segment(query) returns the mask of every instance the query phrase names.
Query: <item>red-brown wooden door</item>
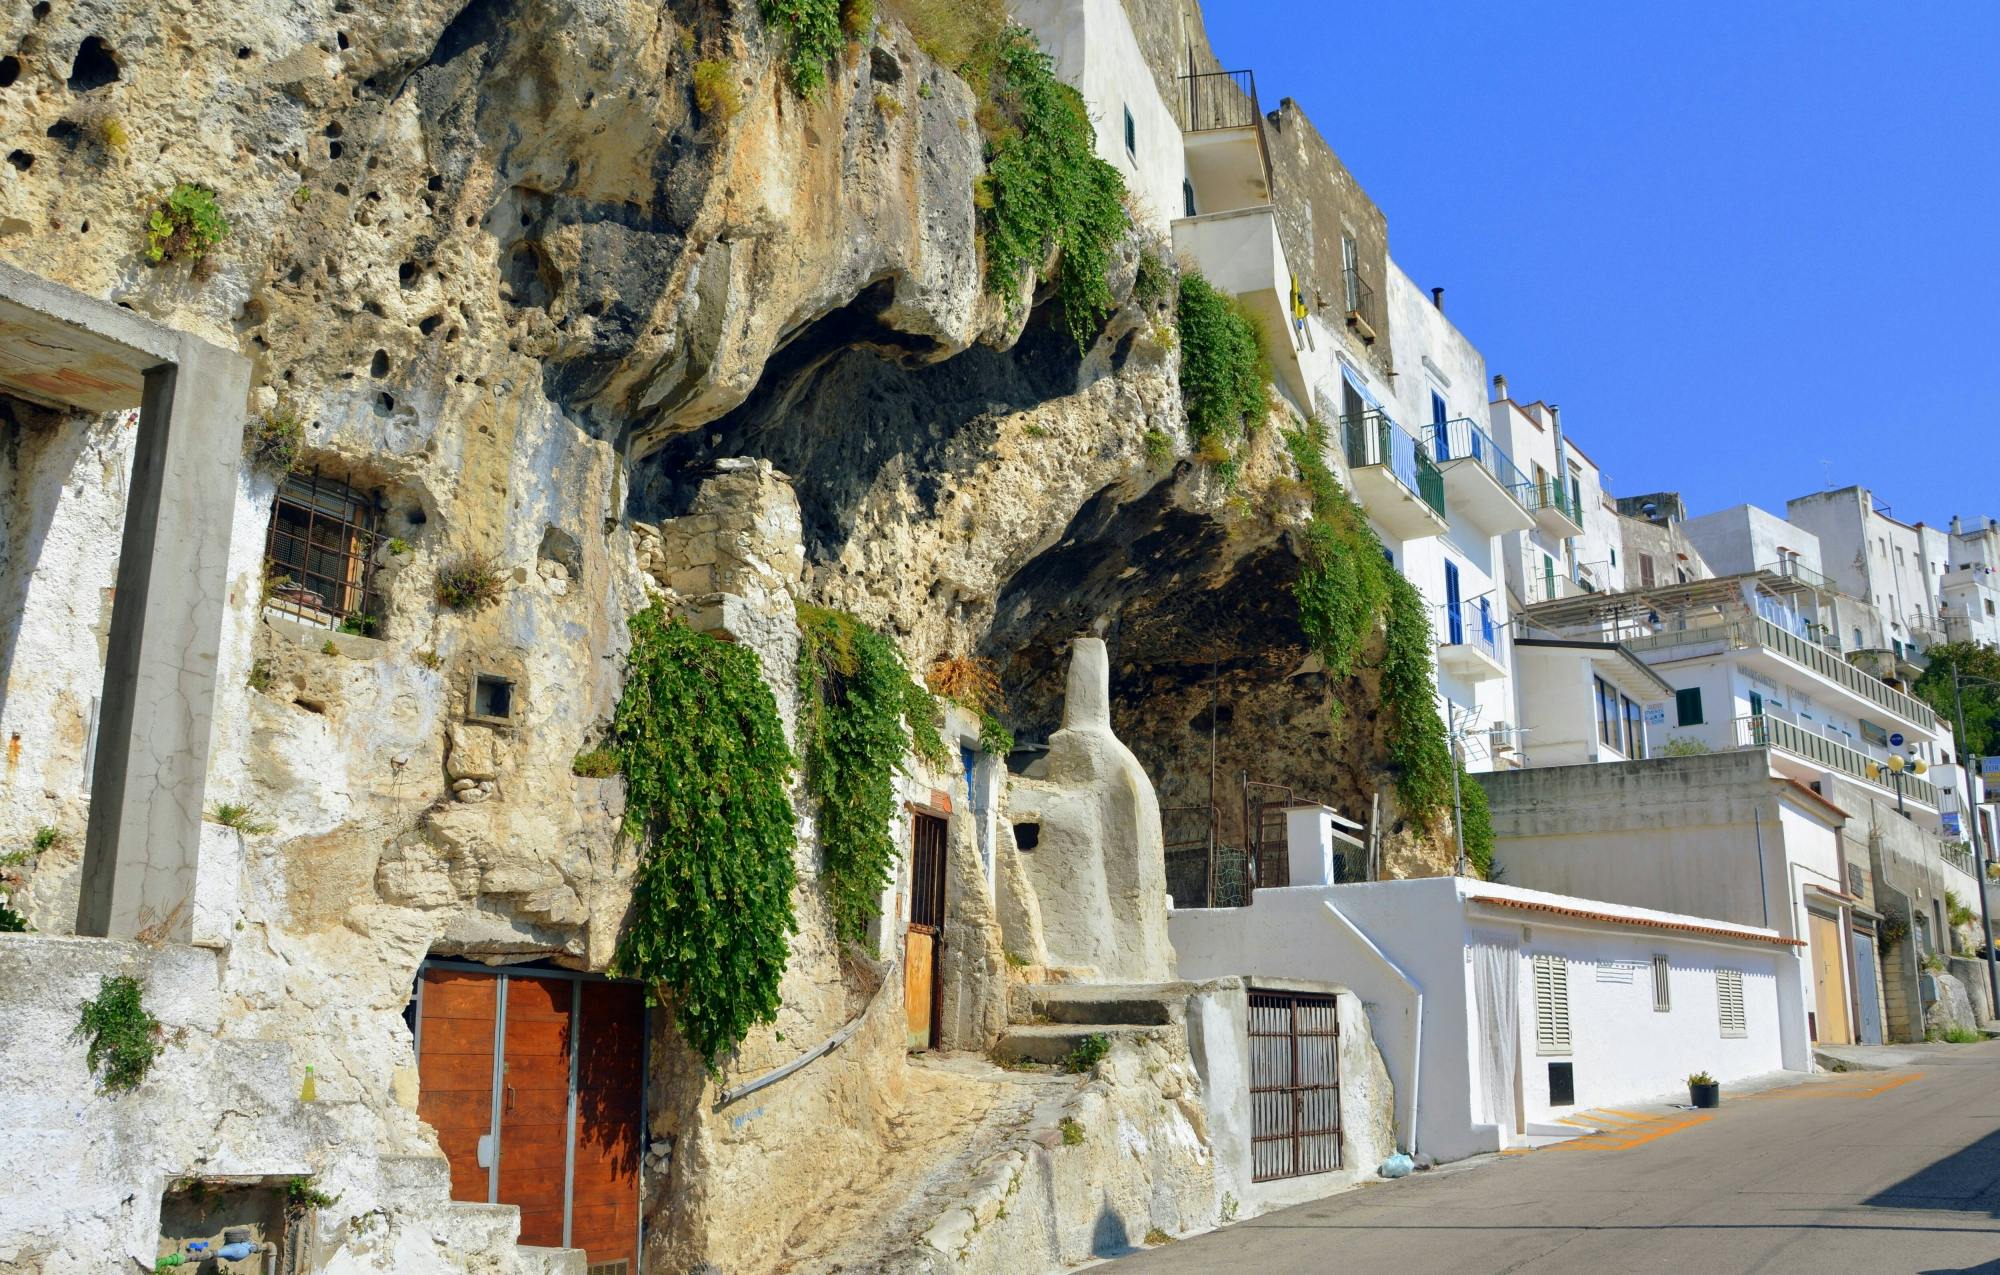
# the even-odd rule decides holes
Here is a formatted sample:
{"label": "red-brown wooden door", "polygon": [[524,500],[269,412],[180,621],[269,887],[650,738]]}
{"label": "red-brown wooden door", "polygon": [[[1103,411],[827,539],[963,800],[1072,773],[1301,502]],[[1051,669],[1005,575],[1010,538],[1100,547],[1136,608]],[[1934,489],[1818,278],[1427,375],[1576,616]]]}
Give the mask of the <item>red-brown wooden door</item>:
{"label": "red-brown wooden door", "polygon": [[[584,1249],[592,1267],[623,1262],[629,1275],[639,1272],[638,1257],[645,1014],[642,991],[636,986],[603,981],[428,967],[421,973],[418,1032],[421,1116],[436,1129],[451,1170],[453,1199],[514,1204],[521,1210],[520,1244],[565,1247],[565,1204],[568,1216],[567,1246]],[[481,1164],[481,1139],[497,1132],[488,1142],[488,1164]]]}

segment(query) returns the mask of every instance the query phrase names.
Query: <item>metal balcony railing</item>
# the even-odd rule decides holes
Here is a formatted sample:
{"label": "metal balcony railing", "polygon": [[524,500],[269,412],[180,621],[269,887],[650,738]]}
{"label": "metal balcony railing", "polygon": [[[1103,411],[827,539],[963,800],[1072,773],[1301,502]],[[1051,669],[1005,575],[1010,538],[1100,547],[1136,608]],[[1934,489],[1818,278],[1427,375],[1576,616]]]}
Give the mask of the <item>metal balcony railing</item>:
{"label": "metal balcony railing", "polygon": [[1241,70],[1179,76],[1174,106],[1177,124],[1183,133],[1255,127],[1260,115],[1253,71]]}
{"label": "metal balcony railing", "polygon": [[1365,342],[1372,343],[1381,329],[1375,293],[1356,268],[1349,268],[1342,271],[1343,311],[1348,326],[1356,330]]}
{"label": "metal balcony railing", "polygon": [[1581,505],[1564,487],[1560,480],[1550,477],[1541,480],[1529,482],[1525,494],[1525,506],[1532,512],[1547,508],[1555,509],[1580,527],[1583,522]]}
{"label": "metal balcony railing", "polygon": [[1534,484],[1485,430],[1469,418],[1458,418],[1429,426],[1428,439],[1433,457],[1439,464],[1468,457],[1488,471],[1513,498],[1527,509]]}
{"label": "metal balcony railing", "polygon": [[1977,880],[1979,876],[1974,855],[1969,845],[1956,842],[1945,842],[1940,849],[1940,853],[1945,862]]}
{"label": "metal balcony railing", "polygon": [[1497,662],[1500,658],[1498,648],[1499,623],[1494,617],[1490,602],[1486,598],[1459,603],[1455,608],[1449,603],[1439,603],[1436,624],[1436,638],[1441,645],[1466,646],[1478,650]]}
{"label": "metal balcony railing", "polygon": [[1442,518],[1446,510],[1443,477],[1423,445],[1378,408],[1357,416],[1343,415],[1340,421],[1348,464],[1352,468],[1384,466],[1406,487]]}
{"label": "metal balcony railing", "polygon": [[1900,783],[1904,799],[1937,808],[1939,801],[1938,789],[1927,780],[1907,772],[1898,780],[1883,762],[1857,750],[1780,718],[1762,714],[1736,719],[1738,745],[1746,747],[1767,746],[1780,749],[1825,768],[1842,772],[1892,794]]}
{"label": "metal balcony railing", "polygon": [[1820,572],[1786,558],[1757,567],[1758,571],[1796,580],[1814,589],[1826,592],[1836,592],[1836,587],[1831,580]]}
{"label": "metal balcony railing", "polygon": [[1881,682],[1816,643],[1787,632],[1766,619],[1739,608],[1729,612],[1718,622],[1682,629],[1621,635],[1622,642],[1634,652],[1669,650],[1686,646],[1718,644],[1731,648],[1759,646],[1833,682],[1932,733],[1939,729],[1939,720],[1928,705]]}

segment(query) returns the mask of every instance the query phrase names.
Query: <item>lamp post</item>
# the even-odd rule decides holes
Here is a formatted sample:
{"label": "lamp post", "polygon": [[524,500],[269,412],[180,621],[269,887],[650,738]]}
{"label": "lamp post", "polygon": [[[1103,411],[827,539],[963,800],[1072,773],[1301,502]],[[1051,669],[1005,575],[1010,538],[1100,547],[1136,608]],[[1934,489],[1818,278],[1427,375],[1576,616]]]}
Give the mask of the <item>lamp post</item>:
{"label": "lamp post", "polygon": [[[1980,801],[1966,732],[1962,692],[1964,677],[1955,659],[1953,665],[1955,742],[1965,779],[1966,799],[1964,805],[1974,854],[1975,880],[1978,890],[1989,978],[1990,1008],[1995,1013],[2000,1013],[2000,957],[1996,957],[1992,917],[1987,897],[1988,885],[1987,865],[1980,829]],[[1974,677],[1973,680],[1991,687],[2000,687],[2000,683]]]}

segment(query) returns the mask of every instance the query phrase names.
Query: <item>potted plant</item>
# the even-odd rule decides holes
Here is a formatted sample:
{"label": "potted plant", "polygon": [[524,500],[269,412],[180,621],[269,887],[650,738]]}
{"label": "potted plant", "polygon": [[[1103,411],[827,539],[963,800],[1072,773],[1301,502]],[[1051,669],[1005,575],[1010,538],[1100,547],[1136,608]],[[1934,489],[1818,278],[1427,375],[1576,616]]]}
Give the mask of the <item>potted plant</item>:
{"label": "potted plant", "polygon": [[1691,1105],[1696,1108],[1715,1108],[1719,1106],[1719,1085],[1711,1075],[1705,1071],[1698,1071],[1687,1078],[1689,1089]]}

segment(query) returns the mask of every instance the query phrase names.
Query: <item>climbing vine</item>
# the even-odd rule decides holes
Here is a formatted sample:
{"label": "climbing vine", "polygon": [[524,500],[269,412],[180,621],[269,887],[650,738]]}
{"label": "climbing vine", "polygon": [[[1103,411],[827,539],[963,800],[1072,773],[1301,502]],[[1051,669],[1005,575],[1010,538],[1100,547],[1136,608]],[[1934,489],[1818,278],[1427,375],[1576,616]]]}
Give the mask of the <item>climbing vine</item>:
{"label": "climbing vine", "polygon": [[792,906],[794,821],[786,786],[795,763],[757,657],[751,649],[695,632],[656,603],[630,620],[633,645],[608,744],[627,778],[626,830],[643,845],[628,927],[614,956],[613,971],[668,994],[682,1036],[712,1070],[755,1024],[774,1022],[780,1004],[779,983],[797,925]]}
{"label": "climbing vine", "polygon": [[1462,834],[1468,860],[1481,878],[1492,878],[1494,835],[1488,798],[1484,787],[1475,779],[1461,771]]}
{"label": "climbing vine", "polygon": [[[1324,459],[1326,429],[1316,418],[1284,433],[1285,441],[1311,497],[1314,518],[1304,533],[1303,569],[1294,587],[1301,625],[1332,678],[1349,678],[1377,623],[1385,627],[1385,647],[1380,666],[1382,699],[1389,713],[1388,748],[1402,809],[1425,830],[1436,829],[1438,816],[1450,809],[1453,761],[1431,671],[1433,636],[1425,603],[1415,587],[1388,563],[1380,542],[1359,507],[1340,486]],[[1491,829],[1482,788],[1476,797],[1464,792],[1467,851],[1484,873],[1491,860]]]}
{"label": "climbing vine", "polygon": [[1054,277],[1066,327],[1081,352],[1115,305],[1107,282],[1111,251],[1127,227],[1124,182],[1117,169],[1095,155],[1095,131],[1080,93],[1057,77],[1052,60],[1029,31],[1016,27],[1004,31],[989,52],[973,55],[979,66],[967,77],[983,82],[985,93],[978,115],[986,142],[987,168],[976,190],[989,290],[1013,304],[1022,276],[1037,273],[1053,249],[1058,253]]}
{"label": "climbing vine", "polygon": [[1238,300],[1215,289],[1198,271],[1188,270],[1180,276],[1178,322],[1180,337],[1179,384],[1196,453],[1212,463],[1224,463],[1249,424],[1265,413],[1271,370],[1262,330]]}
{"label": "climbing vine", "polygon": [[940,767],[950,763],[938,726],[939,708],[933,695],[911,678],[891,640],[845,613],[802,604],[798,609],[802,639],[799,664],[799,736],[808,790],[816,805],[823,866],[822,882],[840,939],[863,940],[897,858],[889,828],[895,812],[894,778],[907,749]]}

